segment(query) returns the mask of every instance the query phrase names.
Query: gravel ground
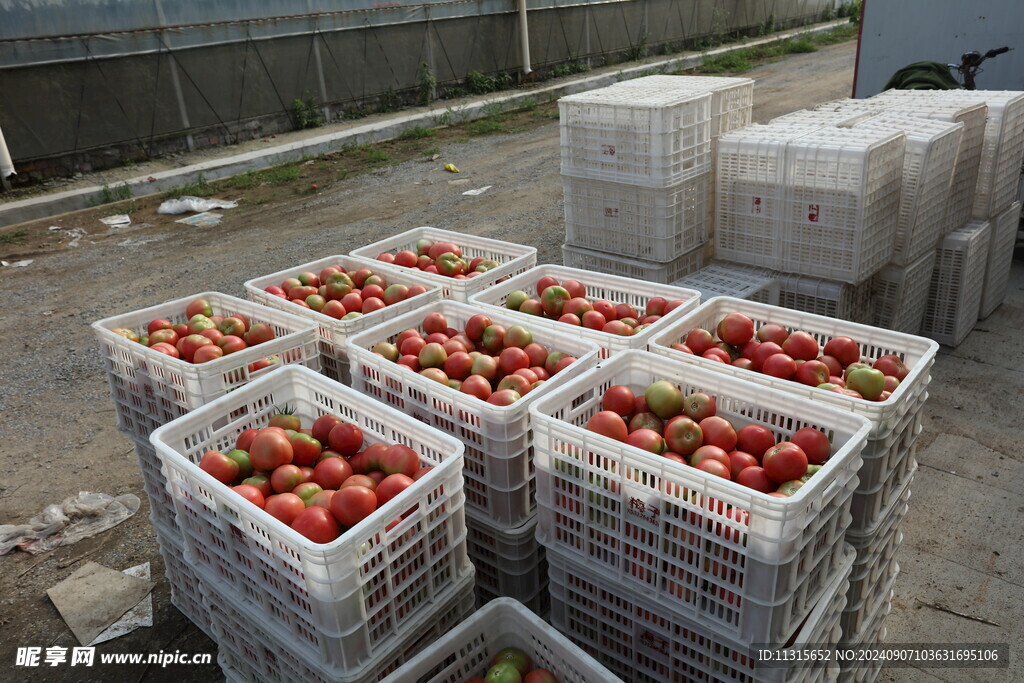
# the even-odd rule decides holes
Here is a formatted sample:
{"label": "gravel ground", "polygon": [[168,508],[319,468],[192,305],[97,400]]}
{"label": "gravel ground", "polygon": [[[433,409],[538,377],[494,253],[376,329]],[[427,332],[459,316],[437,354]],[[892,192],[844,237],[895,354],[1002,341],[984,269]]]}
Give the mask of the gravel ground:
{"label": "gravel ground", "polygon": [[[0,338],[5,368],[0,385],[0,410],[5,417],[5,437],[0,444],[0,457],[7,467],[0,481],[0,523],[20,521],[81,490],[143,494],[130,440],[118,432],[90,322],[208,289],[243,296],[242,282],[251,277],[350,249],[418,225],[433,225],[537,246],[540,262],[558,262],[564,228],[558,172],[558,125],[552,122],[525,132],[443,144],[440,163],[409,162],[336,184],[321,193],[225,211],[224,223],[213,229],[188,228],[165,220],[89,235],[76,246],[40,246],[30,267],[4,270],[0,288],[8,305]],[[206,681],[220,676],[216,665],[162,668],[137,666],[85,670],[65,667],[11,670],[16,646],[76,645],[44,591],[89,560],[120,569],[148,560],[159,583],[155,593],[156,625],[101,646],[100,652],[215,652],[215,645],[169,604],[169,592],[143,497],[143,509],[129,521],[92,539],[36,557],[16,553],[0,559],[0,673],[0,679]],[[1022,323],[1021,269],[1017,264],[1013,298],[955,353],[944,355],[937,365],[923,448],[943,431],[969,438],[1019,466],[1021,451],[1020,362],[994,362]],[[760,120],[850,92],[854,46],[849,42],[756,69],[755,120]],[[1021,642],[1020,554],[1015,551],[982,568],[965,555],[955,555],[953,571],[968,575],[972,591],[987,575],[1000,596],[1012,595],[1011,614],[995,620],[1013,623],[1002,638]],[[909,597],[893,620],[927,633],[934,624],[958,618],[916,607]],[[920,557],[908,562],[898,586],[915,586],[914,572],[941,589],[944,577],[931,578],[929,548],[913,546]],[[990,519],[1018,518],[1022,508],[1020,488],[1005,492],[998,509]],[[449,160],[463,169],[457,183],[437,166]],[[927,535],[927,518],[921,532],[946,549],[942,528]],[[481,197],[464,197],[462,191],[485,185],[494,186]],[[968,680],[963,671],[945,670],[943,680]],[[994,594],[986,610],[999,612]]]}

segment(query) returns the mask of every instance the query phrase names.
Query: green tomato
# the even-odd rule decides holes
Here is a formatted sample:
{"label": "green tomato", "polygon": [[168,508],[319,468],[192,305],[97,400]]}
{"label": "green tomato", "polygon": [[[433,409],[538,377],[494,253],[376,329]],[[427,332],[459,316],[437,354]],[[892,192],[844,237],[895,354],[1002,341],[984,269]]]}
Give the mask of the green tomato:
{"label": "green tomato", "polygon": [[522,683],[522,677],[514,665],[508,662],[502,662],[490,668],[485,677],[485,683]]}

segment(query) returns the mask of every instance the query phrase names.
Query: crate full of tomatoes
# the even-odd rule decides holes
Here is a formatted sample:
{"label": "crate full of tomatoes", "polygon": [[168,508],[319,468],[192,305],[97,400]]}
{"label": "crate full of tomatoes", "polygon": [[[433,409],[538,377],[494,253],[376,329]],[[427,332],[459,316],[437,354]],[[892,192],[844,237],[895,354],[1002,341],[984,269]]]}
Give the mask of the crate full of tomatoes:
{"label": "crate full of tomatoes", "polygon": [[548,547],[693,619],[713,625],[720,632],[748,642],[776,642],[788,636],[813,607],[839,566],[862,449],[870,426],[862,417],[638,350],[619,354],[531,405],[538,481],[539,539]]}
{"label": "crate full of tomatoes", "polygon": [[151,439],[162,464],[184,539],[186,556],[204,581],[216,585],[223,597],[291,636],[294,651],[323,666],[353,671],[366,663],[421,614],[435,608],[438,596],[473,570],[467,559],[462,478],[462,443],[388,407],[372,401],[306,368],[288,367],[233,392],[155,431]]}

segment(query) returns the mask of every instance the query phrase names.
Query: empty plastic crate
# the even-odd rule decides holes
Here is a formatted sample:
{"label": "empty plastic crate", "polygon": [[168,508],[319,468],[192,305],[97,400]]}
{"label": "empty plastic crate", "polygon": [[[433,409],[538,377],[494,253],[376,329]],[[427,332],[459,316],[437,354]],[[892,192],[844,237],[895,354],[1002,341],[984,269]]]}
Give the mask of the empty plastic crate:
{"label": "empty plastic crate", "polygon": [[808,110],[799,110],[773,118],[770,122],[771,125],[794,124],[814,124],[822,126],[841,127],[849,127],[876,114],[872,108],[864,107],[859,109],[853,104],[840,109],[832,110],[825,108],[824,106]]}
{"label": "empty plastic crate", "polygon": [[856,284],[866,280],[890,260],[896,234],[905,141],[903,134],[841,128],[823,128],[797,137],[787,142],[785,176],[786,190],[781,219],[781,271]]}
{"label": "empty plastic crate", "polygon": [[710,170],[711,93],[675,92],[656,87],[636,88],[607,87],[561,98],[559,102],[561,143],[561,171],[563,175],[649,187],[670,187]]}
{"label": "empty plastic crate", "polygon": [[755,266],[778,268],[782,252],[780,219],[785,191],[785,165],[786,145],[790,140],[814,130],[814,126],[766,126],[754,125],[735,131],[718,139],[716,153],[715,215],[714,224],[715,254],[717,258]]}
{"label": "empty plastic crate", "polygon": [[778,280],[778,273],[767,269],[722,261],[715,261],[700,270],[677,281],[674,285],[699,291],[703,302],[717,296],[727,296],[775,305],[778,304],[780,288]]}
{"label": "empty plastic crate", "polygon": [[[598,272],[549,264],[543,264],[473,297],[471,303],[499,309],[506,314],[521,319],[521,325],[542,327],[566,335],[575,336],[598,345],[602,359],[618,351],[632,349],[645,349],[652,336],[697,306],[700,300],[698,291],[678,286],[643,282]],[[584,285],[588,299],[605,299],[615,304],[624,303],[632,306],[639,312],[645,311],[649,299],[661,297],[669,301],[680,300],[686,302],[639,332],[628,337],[559,322],[542,316],[535,316],[505,309],[505,301],[510,293],[519,290],[525,291],[532,297],[540,299],[535,286],[542,277],[552,277],[561,282],[574,279]]]}
{"label": "empty plastic crate", "polygon": [[467,551],[476,571],[476,583],[477,605],[481,606],[496,598],[505,597],[516,600],[541,617],[547,617],[549,605],[547,566],[544,549],[536,539],[537,516],[520,526],[509,530],[499,528],[471,514],[467,516]]}
{"label": "empty plastic crate", "polygon": [[410,270],[396,275],[389,271],[385,275],[386,284],[419,285],[426,287],[426,292],[349,320],[337,319],[266,292],[265,287],[278,286],[287,278],[294,277],[303,272],[318,273],[328,266],[340,266],[348,272],[353,273],[363,268],[376,269],[381,262],[367,259],[348,256],[332,256],[250,280],[244,284],[249,298],[264,305],[282,310],[313,321],[318,327],[320,339],[319,343],[321,371],[326,375],[345,384],[349,383],[348,362],[345,343],[347,338],[355,333],[441,298],[442,290],[438,285],[424,278],[415,277]]}
{"label": "empty plastic crate", "polygon": [[1021,162],[1024,155],[1024,92],[1017,91],[967,90],[889,90],[874,96],[880,100],[893,101],[921,99],[948,104],[960,104],[965,105],[983,103],[987,105],[987,119],[978,174],[978,180],[973,198],[972,217],[983,222],[1006,208],[1017,198]]}
{"label": "empty plastic crate", "polygon": [[458,624],[473,611],[473,577],[471,573],[462,579],[458,585],[448,587],[435,607],[411,620],[402,636],[388,635],[386,644],[373,659],[354,669],[322,666],[308,660],[296,651],[291,634],[282,631],[272,622],[250,613],[243,607],[221,596],[214,586],[203,584],[204,599],[213,618],[213,628],[219,647],[218,661],[228,679],[250,683],[276,682],[331,683],[375,683],[383,679]]}
{"label": "empty plastic crate", "polygon": [[[204,583],[214,583],[225,601],[246,609],[273,628],[288,635],[291,651],[331,669],[357,670],[385,648],[422,614],[437,607],[437,600],[473,569],[466,556],[461,442],[303,367],[288,367],[235,391],[153,432],[152,439],[168,482],[185,540],[185,557]],[[360,427],[366,443],[402,443],[414,449],[433,469],[402,493],[329,544],[316,544],[249,502],[199,468],[197,464],[207,450],[230,450],[243,429],[265,427],[270,416],[286,405],[307,425],[321,415],[332,414]]]}
{"label": "empty plastic crate", "polygon": [[[704,303],[666,331],[652,340],[651,349],[657,353],[763,385],[778,388],[790,394],[804,397],[862,415],[871,422],[870,440],[883,439],[893,432],[907,413],[919,409],[919,398],[930,379],[930,372],[938,347],[934,341],[920,337],[830,318],[733,298],[719,297]],[[860,345],[862,355],[874,359],[886,354],[896,354],[910,371],[888,400],[881,402],[859,399],[816,388],[674,350],[670,348],[694,328],[702,328],[713,332],[722,318],[729,312],[739,312],[751,318],[757,328],[769,322],[781,325],[792,331],[803,330],[812,335],[822,346],[835,336],[850,336]]]}
{"label": "empty plastic crate", "polygon": [[750,124],[753,102],[754,80],[747,78],[680,75],[651,75],[619,82],[612,87],[629,88],[659,88],[679,92],[710,92],[712,96],[711,103],[711,134],[713,138]]}
{"label": "empty plastic crate", "polygon": [[930,250],[909,265],[901,266],[891,264],[886,266],[877,273],[872,280],[873,310],[874,314],[872,323],[879,327],[912,334],[919,331],[928,299],[932,275],[935,267],[936,255],[935,250]]}
{"label": "empty plastic crate", "polygon": [[[532,405],[537,475],[538,537],[550,552],[557,550],[631,590],[735,638],[755,642],[777,642],[789,636],[819,598],[842,558],[843,539],[849,520],[847,512],[869,427],[864,418],[714,372],[636,350],[621,353]],[[683,395],[705,391],[716,398],[718,413],[739,428],[747,424],[765,425],[781,441],[803,426],[821,429],[830,437],[833,453],[825,465],[790,499],[772,497],[587,430],[587,420],[601,410],[602,397],[609,387],[622,384],[641,394],[652,382],[665,379],[680,383]]]}
{"label": "empty plastic crate", "polygon": [[670,261],[663,263],[623,257],[616,254],[595,251],[565,243],[562,247],[564,265],[568,267],[601,272],[642,281],[664,284],[673,282],[688,274],[700,269],[703,264],[703,247],[698,247],[677,257]]}
{"label": "empty plastic crate", "polygon": [[[705,620],[694,620],[673,610],[670,605],[633,592],[596,568],[553,552],[550,556],[552,603],[552,624],[614,673],[627,680],[642,683],[697,680],[714,682],[781,681],[827,681],[834,675],[827,668],[815,665],[803,658],[778,656],[793,663],[764,665],[758,658],[759,641],[738,640]],[[789,632],[770,643],[787,643],[782,648],[777,645],[762,646],[784,651],[788,647],[834,647],[840,640],[839,622],[845,602],[849,576],[854,558],[854,551],[846,546],[829,576],[823,578],[819,599],[810,607],[806,621],[793,623]]]}
{"label": "empty plastic crate", "polygon": [[[319,370],[316,326],[306,319],[231,296],[215,292],[204,292],[130,313],[111,317],[93,323],[117,412],[118,429],[137,440],[147,441],[154,429],[180,416],[287,364],[300,364]],[[210,303],[213,315],[229,316],[236,313],[247,316],[252,324],[261,322],[270,324],[276,334],[274,339],[202,364],[194,364],[167,355],[114,333],[112,329],[127,328],[143,335],[153,319],[164,318],[175,324],[188,322],[185,313],[189,303],[200,297]],[[275,357],[275,363],[261,369],[252,368],[253,363]]]}
{"label": "empty plastic crate", "polygon": [[992,231],[985,273],[984,284],[979,317],[986,318],[1002,303],[1008,290],[1014,250],[1020,224],[1021,202],[1013,202],[1009,209],[993,219],[991,226]]}
{"label": "empty plastic crate", "polygon": [[779,289],[778,305],[783,307],[833,318],[868,324],[872,317],[872,285],[870,281],[856,285],[811,277],[780,273],[778,277]]}
{"label": "empty plastic crate", "polygon": [[561,683],[620,683],[619,679],[549,625],[515,601],[507,598],[500,598],[489,603],[409,661],[387,679],[387,683],[461,683],[475,677],[482,677],[496,653],[506,648],[515,647],[525,652],[535,667],[549,669]]}
{"label": "empty plastic crate", "polygon": [[964,124],[926,120],[909,116],[884,112],[855,125],[853,129],[903,133],[906,137],[896,241],[890,262],[897,265],[905,265],[932,251],[946,231],[947,215],[952,177],[963,132]]}
{"label": "empty plastic crate", "polygon": [[706,172],[669,188],[650,188],[562,176],[567,243],[606,252],[658,262],[672,261],[679,255],[702,245],[708,238],[708,206],[711,172]]}
{"label": "empty plastic crate", "polygon": [[962,229],[952,232],[943,239],[938,249],[920,334],[950,346],[958,346],[973,328],[979,317],[991,236],[991,223],[971,222]]}
{"label": "empty plastic crate", "polygon": [[[493,520],[494,524],[507,529],[521,525],[534,514],[532,437],[528,407],[534,400],[582,373],[597,362],[598,346],[573,335],[556,333],[540,325],[532,326],[520,316],[451,301],[440,301],[350,337],[349,348],[353,386],[358,390],[460,440],[465,446],[464,476],[467,505],[478,515]],[[462,329],[472,316],[485,312],[494,323],[505,326],[522,325],[532,332],[534,340],[551,351],[559,351],[577,357],[577,361],[511,405],[498,406],[446,386],[372,352],[371,348],[380,341],[392,341],[407,328],[420,328],[424,317],[433,311],[443,314],[451,327]]]}
{"label": "empty plastic crate", "polygon": [[505,278],[523,271],[536,265],[537,248],[509,242],[431,227],[418,227],[351,251],[350,256],[374,259],[383,252],[395,253],[407,249],[416,252],[416,242],[421,239],[453,243],[460,248],[464,257],[489,259],[498,262],[498,266],[478,276],[462,280],[419,270],[379,262],[382,275],[390,272],[395,276],[410,274],[421,280],[426,280],[442,288],[444,297],[463,302],[468,301],[470,296]]}

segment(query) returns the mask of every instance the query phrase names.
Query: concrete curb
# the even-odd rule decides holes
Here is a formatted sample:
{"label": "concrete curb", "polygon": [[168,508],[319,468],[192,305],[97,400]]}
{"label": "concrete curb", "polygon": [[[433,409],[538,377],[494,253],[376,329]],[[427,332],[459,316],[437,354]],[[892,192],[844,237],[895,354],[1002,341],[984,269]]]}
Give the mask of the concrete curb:
{"label": "concrete curb", "polygon": [[[118,182],[130,188],[132,197],[143,197],[164,192],[197,179],[201,173],[206,180],[217,180],[249,171],[258,170],[340,150],[348,145],[378,142],[397,137],[405,130],[417,126],[435,127],[446,114],[455,113],[460,123],[489,116],[496,110],[513,110],[534,103],[549,102],[565,96],[607,86],[631,78],[699,66],[707,58],[754,46],[791,38],[798,35],[823,33],[846,24],[846,19],[777,33],[740,44],[732,44],[705,52],[689,54],[562,82],[538,88],[476,100],[457,107],[438,107],[394,117],[264,149],[224,157]],[[103,186],[92,186],[0,204],[0,227],[7,226],[89,208],[101,204]]]}

